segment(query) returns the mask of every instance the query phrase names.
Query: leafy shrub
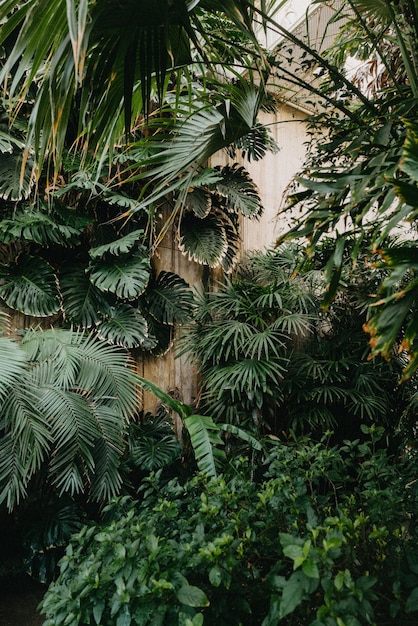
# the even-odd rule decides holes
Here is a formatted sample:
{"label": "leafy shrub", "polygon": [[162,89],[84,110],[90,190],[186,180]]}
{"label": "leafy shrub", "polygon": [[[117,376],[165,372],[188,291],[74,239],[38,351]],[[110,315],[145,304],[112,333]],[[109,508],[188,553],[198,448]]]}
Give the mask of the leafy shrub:
{"label": "leafy shrub", "polygon": [[113,626],[178,624],[183,626],[220,625],[271,626],[279,623],[295,626],[354,626],[377,623],[408,623],[418,612],[417,514],[416,458],[391,458],[386,451],[375,449],[381,432],[371,428],[367,443],[347,442],[341,447],[329,447],[326,443],[298,442],[292,445],[276,442],[254,481],[251,476],[253,470],[244,459],[236,461],[227,475],[210,479],[200,474],[183,484],[176,480],[163,484],[157,473],[150,477],[137,502],[122,497],[108,507],[103,524],[85,527],[73,538],[61,563],[61,573],[44,598],[45,626]]}

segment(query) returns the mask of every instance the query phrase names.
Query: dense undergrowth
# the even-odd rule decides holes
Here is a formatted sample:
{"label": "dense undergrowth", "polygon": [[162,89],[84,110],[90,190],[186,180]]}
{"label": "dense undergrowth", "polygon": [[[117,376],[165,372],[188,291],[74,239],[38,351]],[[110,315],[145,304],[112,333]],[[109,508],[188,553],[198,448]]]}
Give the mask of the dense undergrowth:
{"label": "dense undergrowth", "polygon": [[353,441],[333,448],[326,440],[316,443],[306,440],[270,443],[266,457],[255,468],[250,459],[242,457],[230,463],[223,475],[210,479],[200,474],[185,481],[164,479],[160,472],[149,476],[136,499],[120,498],[107,508],[103,523],[90,525],[74,536],[61,563],[61,575],[50,587],[43,602],[47,626],[93,626],[178,624],[183,626],[214,625],[272,626],[278,623],[295,626],[358,626],[364,624],[414,624],[418,613],[418,559],[416,457],[406,451],[396,457],[389,455],[381,440],[379,428],[364,429],[365,442]]}

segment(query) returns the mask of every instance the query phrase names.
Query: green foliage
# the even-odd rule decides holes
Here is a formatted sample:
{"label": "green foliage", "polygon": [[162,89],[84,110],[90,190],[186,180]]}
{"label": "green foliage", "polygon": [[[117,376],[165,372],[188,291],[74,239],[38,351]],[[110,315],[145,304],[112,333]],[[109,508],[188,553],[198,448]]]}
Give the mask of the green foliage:
{"label": "green foliage", "polygon": [[415,520],[417,511],[416,456],[392,458],[379,445],[381,431],[370,429],[364,443],[346,441],[341,447],[330,447],[326,444],[300,441],[290,444],[276,443],[258,473],[257,481],[252,480],[247,462],[241,458],[231,469],[231,474],[209,479],[201,474],[184,483],[174,480],[164,484],[157,473],[143,486],[139,502],[119,499],[108,508],[103,523],[87,527],[74,536],[60,564],[61,572],[56,582],[51,585],[43,601],[47,626],[103,625],[202,624],[269,626],[275,624],[313,626],[339,626],[343,624],[406,623],[416,617],[418,584],[416,555],[418,538]]}
{"label": "green foliage", "polygon": [[131,423],[129,433],[129,454],[128,463],[132,463],[134,467],[147,471],[156,471],[173,463],[174,461],[179,459],[181,451],[179,442],[173,430],[173,425],[168,412],[161,406],[160,410],[154,415],[148,413],[141,417],[139,423]]}
{"label": "green foliage", "polygon": [[102,502],[119,493],[122,485],[121,460],[124,452],[128,421],[137,406],[136,381],[126,354],[92,337],[67,330],[32,331],[25,333],[19,342],[1,337],[2,357],[1,366],[4,371],[1,388],[0,455],[0,501],[11,509],[25,499],[36,476],[44,472],[44,490],[48,487],[59,494],[73,495],[88,492],[90,498]]}
{"label": "green foliage", "polygon": [[283,246],[255,255],[237,268],[233,276],[219,285],[216,292],[200,295],[196,305],[195,322],[184,330],[184,347],[190,351],[201,372],[203,389],[201,410],[220,421],[246,425],[247,430],[255,425],[259,431],[279,435],[282,431],[317,432],[333,429],[339,438],[358,437],[362,424],[378,424],[386,427],[388,433],[394,433],[408,404],[414,385],[399,386],[403,361],[395,356],[389,364],[382,359],[369,360],[367,340],[363,330],[370,301],[369,293],[381,279],[381,270],[370,268],[367,261],[359,258],[355,272],[349,272],[349,259],[344,255],[340,261],[343,286],[326,311],[319,307],[327,283],[321,268],[330,257],[333,241],[318,248],[316,265],[306,259],[297,247]]}
{"label": "green foliage", "polygon": [[[368,2],[350,0],[342,3],[331,17],[330,26],[338,23],[337,36],[331,47],[320,53],[294,40],[293,56],[301,55],[307,72],[316,68],[321,79],[311,84],[305,79],[303,89],[316,97],[316,112],[310,119],[311,144],[307,159],[288,199],[286,211],[299,211],[303,216],[284,237],[302,237],[308,239],[308,247],[311,255],[320,239],[332,233],[336,235],[333,253],[328,260],[327,271],[328,290],[323,300],[324,306],[328,306],[341,285],[341,258],[354,238],[357,244],[350,249],[354,267],[358,252],[367,248],[372,256],[377,250],[381,256],[381,263],[390,275],[374,288],[374,308],[370,309],[370,320],[364,329],[371,334],[370,344],[373,355],[391,358],[393,349],[399,346],[408,356],[404,373],[406,379],[417,370],[416,269],[412,264],[407,275],[401,256],[409,246],[412,254],[416,247],[417,185],[417,131],[416,124],[418,88],[417,64],[418,56],[416,7],[413,2],[391,0]],[[399,251],[393,244],[387,250],[385,240],[389,234],[400,235],[402,239]],[[350,59],[355,60],[358,70],[346,73]],[[280,71],[286,81],[285,70],[278,60]]]}

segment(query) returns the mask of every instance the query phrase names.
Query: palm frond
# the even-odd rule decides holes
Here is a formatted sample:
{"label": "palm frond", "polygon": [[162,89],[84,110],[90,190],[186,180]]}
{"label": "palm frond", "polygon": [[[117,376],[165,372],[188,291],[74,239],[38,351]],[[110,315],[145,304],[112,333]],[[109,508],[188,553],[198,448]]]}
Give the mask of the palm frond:
{"label": "palm frond", "polygon": [[31,479],[40,468],[50,452],[51,440],[49,425],[40,405],[38,391],[30,384],[30,377],[27,373],[26,377],[19,377],[11,389],[2,405],[2,436],[0,440],[0,502],[6,501],[7,506],[10,510],[26,496],[26,489]]}
{"label": "palm frond", "polygon": [[286,371],[287,359],[283,356],[282,363],[245,358],[235,362],[233,360],[224,366],[218,366],[205,372],[205,380],[207,387],[211,389],[214,396],[219,398],[222,394],[226,393],[235,401],[240,398],[244,401],[246,398],[252,400],[257,396],[259,399],[261,393],[268,394],[272,394],[272,389],[283,376],[284,372]]}
{"label": "palm frond", "polygon": [[121,418],[121,414],[117,405],[112,407],[101,404],[93,403],[92,407],[96,424],[100,432],[100,436],[97,440],[93,451],[93,456],[95,464],[94,472],[90,476],[91,486],[90,486],[92,497],[99,501],[107,501],[119,494],[123,483],[122,477],[120,471],[122,455],[126,446],[127,432],[127,421]]}
{"label": "palm frond", "polygon": [[21,349],[17,343],[5,337],[0,337],[0,400],[3,401],[9,390],[14,387],[21,378],[24,377],[27,371],[27,365],[25,352]]}
{"label": "palm frond", "polygon": [[211,417],[192,414],[184,419],[184,424],[189,434],[195,457],[199,470],[209,476],[217,476],[217,466],[221,461],[225,459],[225,451],[219,447],[224,445],[219,433],[219,428],[213,421]]}

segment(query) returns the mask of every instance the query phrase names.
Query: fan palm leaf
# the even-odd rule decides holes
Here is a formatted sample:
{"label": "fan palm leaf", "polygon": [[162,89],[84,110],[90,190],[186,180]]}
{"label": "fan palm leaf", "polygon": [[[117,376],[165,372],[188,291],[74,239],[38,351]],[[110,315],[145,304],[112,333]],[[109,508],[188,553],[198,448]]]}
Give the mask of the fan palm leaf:
{"label": "fan palm leaf", "polygon": [[[99,3],[90,3],[86,0],[51,0],[46,8],[42,0],[28,0],[16,10],[16,3],[4,0],[0,3],[0,17],[4,25],[0,37],[1,45],[18,32],[1,75],[2,80],[12,75],[8,88],[12,96],[24,99],[34,81],[38,81],[39,89],[31,121],[31,134],[35,143],[39,164],[52,149],[57,167],[61,161],[62,151],[70,119],[70,112],[75,92],[80,91],[79,127],[85,129],[83,142],[91,148],[98,136],[108,147],[115,138],[115,122],[124,116],[125,129],[129,130],[132,119],[142,111],[147,112],[153,89],[161,99],[167,85],[166,76],[192,61],[191,45],[198,51],[197,56],[207,63],[211,55],[211,37],[205,26],[205,11],[221,11],[252,42],[252,46],[260,52],[252,25],[253,12],[251,3],[241,0],[222,2],[207,0],[195,3],[182,0],[171,2],[164,0],[151,4],[145,0],[125,0],[123,11],[116,0]],[[141,108],[133,112],[133,104],[138,93]],[[83,123],[93,116],[95,123],[87,126]],[[216,57],[219,62],[219,49]]]}
{"label": "fan palm leaf", "polygon": [[1,407],[2,411],[0,447],[0,502],[5,501],[10,510],[26,496],[26,490],[30,480],[41,467],[50,452],[52,440],[49,429],[49,425],[42,412],[42,408],[39,403],[39,397],[38,390],[30,385],[27,374],[29,366],[25,377],[19,377],[9,392]]}

